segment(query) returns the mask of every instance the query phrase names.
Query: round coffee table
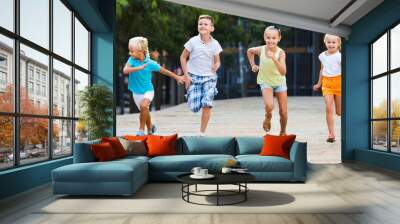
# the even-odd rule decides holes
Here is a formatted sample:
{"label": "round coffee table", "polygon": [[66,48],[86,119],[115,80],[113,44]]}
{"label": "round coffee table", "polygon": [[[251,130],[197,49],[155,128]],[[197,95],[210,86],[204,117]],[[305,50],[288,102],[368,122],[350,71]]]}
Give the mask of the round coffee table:
{"label": "round coffee table", "polygon": [[[190,177],[191,173],[187,174],[178,175],[177,180],[182,183],[182,199],[187,202],[190,203],[202,205],[217,205],[217,206],[238,204],[247,200],[247,193],[249,190],[246,184],[255,180],[255,178],[253,175],[246,173],[231,173],[225,174],[219,173],[213,174],[215,177],[211,179],[194,179]],[[206,204],[194,202],[190,200],[190,196],[216,197],[216,204]],[[240,196],[239,200],[229,203],[221,203],[221,197],[231,197],[234,196]],[[217,189],[213,190],[198,190],[196,185],[215,185]],[[234,185],[238,186],[237,190],[228,190],[220,189],[220,185]],[[194,186],[192,185],[196,186],[194,191],[190,191],[190,186]],[[215,192],[215,194],[205,194],[210,192]]]}

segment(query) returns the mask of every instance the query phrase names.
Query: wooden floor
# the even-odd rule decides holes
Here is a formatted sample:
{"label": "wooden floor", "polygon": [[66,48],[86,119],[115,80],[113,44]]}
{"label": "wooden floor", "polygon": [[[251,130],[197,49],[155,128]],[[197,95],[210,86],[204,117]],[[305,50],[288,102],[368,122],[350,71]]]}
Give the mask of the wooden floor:
{"label": "wooden floor", "polygon": [[317,184],[336,194],[344,200],[349,202],[363,205],[360,213],[348,214],[39,214],[34,212],[54,200],[49,186],[44,186],[0,202],[0,223],[10,224],[15,223],[37,224],[72,223],[92,224],[96,223],[113,224],[177,224],[181,223],[218,224],[227,223],[231,224],[288,223],[303,223],[307,224],[320,223],[336,223],[340,224],[355,223],[363,223],[396,224],[400,223],[400,175],[375,168],[356,163],[347,163],[345,164],[332,164],[326,165],[318,164],[310,165],[308,182]]}
{"label": "wooden floor", "polygon": [[[340,117],[335,116],[335,128],[337,140],[336,143],[328,143],[325,141],[327,136],[327,130],[325,116],[325,105],[322,97],[288,97],[288,119],[287,132],[291,134],[296,134],[298,141],[303,141],[307,142],[308,152],[308,161],[315,163],[332,164],[341,162],[341,137],[340,133],[341,121]],[[264,116],[264,109],[263,102],[261,97],[244,98],[215,101],[215,106],[213,109],[207,132],[207,136],[263,136],[265,133],[262,128],[262,123]],[[197,135],[199,131],[201,113],[191,113],[186,104],[181,104],[163,110],[151,112],[153,122],[157,125],[160,134],[166,134],[179,133],[179,135]],[[138,114],[117,115],[117,135],[135,134],[138,128]],[[277,102],[275,100],[275,107],[272,122],[271,134],[278,134],[280,130]]]}

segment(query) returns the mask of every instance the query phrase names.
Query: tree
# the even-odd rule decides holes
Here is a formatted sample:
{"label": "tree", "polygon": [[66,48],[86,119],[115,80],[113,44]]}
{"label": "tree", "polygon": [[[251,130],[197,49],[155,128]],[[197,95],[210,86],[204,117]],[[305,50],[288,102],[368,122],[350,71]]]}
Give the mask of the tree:
{"label": "tree", "polygon": [[[48,139],[48,118],[34,118],[26,116],[22,116],[20,119],[20,148],[24,149],[26,145],[33,145],[40,144],[44,145]],[[30,100],[27,92],[24,87],[20,87],[20,106],[22,114],[40,114],[45,115],[48,113],[48,109],[47,104],[36,105]],[[0,116],[0,124],[2,128],[0,128],[0,146],[7,148],[13,148],[13,116]],[[8,85],[4,94],[0,94],[0,106],[3,112],[13,112],[14,101],[13,94],[14,90],[13,85]],[[57,125],[53,125],[53,139],[58,138],[59,134],[59,129]],[[59,113],[56,110],[55,113]]]}

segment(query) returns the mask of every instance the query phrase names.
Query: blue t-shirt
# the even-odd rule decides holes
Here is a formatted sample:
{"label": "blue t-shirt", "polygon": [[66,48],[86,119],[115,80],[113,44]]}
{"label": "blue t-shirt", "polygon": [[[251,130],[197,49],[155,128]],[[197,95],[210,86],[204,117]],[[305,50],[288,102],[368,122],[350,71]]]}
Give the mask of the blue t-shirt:
{"label": "blue t-shirt", "polygon": [[137,94],[143,94],[148,91],[154,91],[154,89],[152,83],[152,72],[154,71],[159,72],[160,70],[160,65],[156,62],[146,57],[142,62],[138,60],[131,57],[130,56],[127,62],[131,67],[135,67],[140,66],[144,64],[148,65],[143,69],[139,71],[133,72],[129,74],[128,83],[128,89],[134,93]]}

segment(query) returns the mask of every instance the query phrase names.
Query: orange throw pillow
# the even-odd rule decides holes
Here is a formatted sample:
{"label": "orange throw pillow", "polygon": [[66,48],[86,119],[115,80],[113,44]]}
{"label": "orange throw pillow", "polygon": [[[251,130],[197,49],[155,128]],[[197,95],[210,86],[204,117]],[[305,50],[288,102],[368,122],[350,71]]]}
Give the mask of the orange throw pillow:
{"label": "orange throw pillow", "polygon": [[132,141],[146,141],[147,137],[148,137],[147,135],[143,136],[138,136],[127,135],[123,136],[124,139]]}
{"label": "orange throw pillow", "polygon": [[98,144],[93,144],[91,145],[91,149],[97,161],[101,161],[99,162],[105,161],[109,161],[117,158],[117,157],[113,148],[111,144],[107,142],[103,142]]}
{"label": "orange throw pillow", "polygon": [[126,155],[126,151],[123,146],[120,142],[118,138],[114,137],[103,137],[101,140],[101,142],[106,142],[110,143],[110,144],[114,150],[115,154],[117,157],[118,158],[125,157]]}
{"label": "orange throw pillow", "polygon": [[288,159],[290,158],[290,149],[294,141],[295,141],[296,135],[277,136],[269,135],[268,134],[264,136],[264,144],[262,149],[260,153],[260,155],[265,156],[279,156]]}
{"label": "orange throw pillow", "polygon": [[175,135],[167,136],[162,136],[150,135],[148,136],[146,141],[148,149],[148,156],[152,157],[164,155],[176,155],[176,146],[177,134],[173,134]]}

